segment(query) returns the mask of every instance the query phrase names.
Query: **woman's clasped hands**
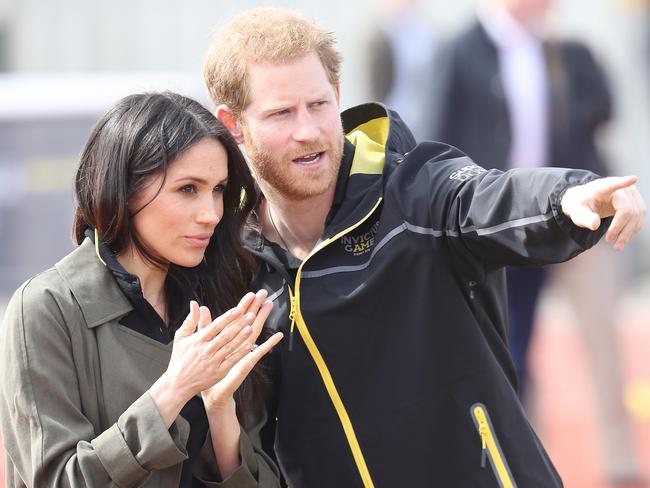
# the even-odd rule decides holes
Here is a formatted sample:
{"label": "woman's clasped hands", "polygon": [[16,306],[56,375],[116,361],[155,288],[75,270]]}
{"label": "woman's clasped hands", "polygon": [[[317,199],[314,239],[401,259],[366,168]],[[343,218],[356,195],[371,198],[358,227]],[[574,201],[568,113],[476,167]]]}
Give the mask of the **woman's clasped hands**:
{"label": "woman's clasped hands", "polygon": [[[195,395],[201,394],[206,407],[217,408],[231,403],[235,392],[258,361],[282,339],[283,335],[278,331],[257,347],[256,343],[274,303],[267,300],[267,291],[261,290],[256,293],[249,292],[240,301],[238,305],[213,320],[207,307],[198,305],[195,301],[190,301],[190,312],[181,326],[176,332],[170,361],[167,369],[160,379],[151,388],[152,395],[160,401],[161,396],[174,395],[180,408]],[[156,401],[167,426],[171,424],[180,410],[174,407],[167,415],[163,406],[166,402]]]}

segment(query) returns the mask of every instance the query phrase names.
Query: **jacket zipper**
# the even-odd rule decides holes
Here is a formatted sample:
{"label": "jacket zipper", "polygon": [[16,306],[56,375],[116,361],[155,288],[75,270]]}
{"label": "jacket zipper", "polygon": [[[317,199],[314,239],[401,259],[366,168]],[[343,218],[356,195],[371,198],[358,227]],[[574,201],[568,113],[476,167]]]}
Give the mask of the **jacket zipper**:
{"label": "jacket zipper", "polygon": [[300,310],[300,289],[301,273],[304,266],[309,259],[318,252],[344,235],[362,224],[374,213],[382,201],[381,196],[373,207],[361,220],[323,241],[310,252],[300,265],[297,272],[294,290],[289,287],[290,306],[291,306],[289,317],[291,321],[289,348],[291,348],[294,325],[298,328],[299,333],[316,364],[329,396],[337,413],[362,481],[365,488],[375,488],[347,411],[341,399],[328,367],[312,337]]}
{"label": "jacket zipper", "polygon": [[470,409],[470,413],[481,439],[481,466],[483,469],[486,465],[486,458],[489,459],[494,474],[501,488],[518,488],[515,482],[497,439],[490,419],[486,407],[481,403],[474,403]]}
{"label": "jacket zipper", "polygon": [[289,295],[290,307],[289,315],[290,325],[289,344],[288,349],[291,352],[293,348],[294,329],[296,321],[296,313],[297,309],[295,297],[292,290],[290,286],[287,286],[288,291]]}

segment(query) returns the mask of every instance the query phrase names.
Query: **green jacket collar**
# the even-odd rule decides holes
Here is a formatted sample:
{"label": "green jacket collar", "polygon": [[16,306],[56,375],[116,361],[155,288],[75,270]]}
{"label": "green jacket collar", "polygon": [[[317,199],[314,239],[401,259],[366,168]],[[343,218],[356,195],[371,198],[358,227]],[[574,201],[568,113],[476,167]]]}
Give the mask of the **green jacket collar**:
{"label": "green jacket collar", "polygon": [[78,303],[88,327],[92,328],[125,315],[131,311],[133,307],[118,286],[112,273],[98,258],[91,240],[86,237],[79,247],[56,264],[55,268],[71,291]]}

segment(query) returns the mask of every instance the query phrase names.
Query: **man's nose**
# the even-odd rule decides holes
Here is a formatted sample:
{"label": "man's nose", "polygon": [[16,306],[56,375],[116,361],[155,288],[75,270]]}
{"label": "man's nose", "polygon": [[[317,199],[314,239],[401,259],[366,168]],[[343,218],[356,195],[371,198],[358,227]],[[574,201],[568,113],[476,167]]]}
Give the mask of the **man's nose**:
{"label": "man's nose", "polygon": [[314,142],[319,139],[320,130],[317,120],[306,107],[298,110],[297,116],[295,120],[295,125],[293,135],[294,140],[301,142]]}

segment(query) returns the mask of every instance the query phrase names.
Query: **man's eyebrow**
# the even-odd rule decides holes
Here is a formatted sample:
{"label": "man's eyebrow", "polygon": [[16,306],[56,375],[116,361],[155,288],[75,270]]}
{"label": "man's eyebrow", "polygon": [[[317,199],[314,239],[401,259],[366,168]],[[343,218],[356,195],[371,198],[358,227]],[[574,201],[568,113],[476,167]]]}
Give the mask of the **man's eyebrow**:
{"label": "man's eyebrow", "polygon": [[288,110],[291,108],[291,104],[278,104],[276,105],[271,105],[267,107],[262,108],[260,111],[262,115],[266,115],[281,111]]}

